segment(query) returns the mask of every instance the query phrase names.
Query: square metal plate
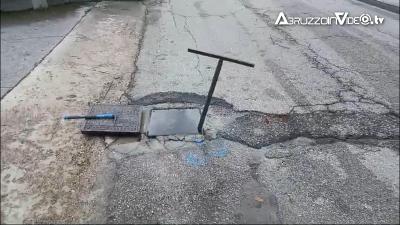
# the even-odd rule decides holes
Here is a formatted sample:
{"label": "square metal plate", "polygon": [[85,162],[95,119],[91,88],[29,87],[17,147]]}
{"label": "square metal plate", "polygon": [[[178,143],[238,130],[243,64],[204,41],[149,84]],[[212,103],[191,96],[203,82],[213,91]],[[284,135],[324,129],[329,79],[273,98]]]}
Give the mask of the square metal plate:
{"label": "square metal plate", "polygon": [[100,114],[105,113],[113,113],[117,117],[114,119],[94,119],[84,120],[81,128],[81,132],[87,134],[98,134],[121,135],[140,135],[141,113],[141,107],[137,105],[94,105],[89,109],[88,115]]}
{"label": "square metal plate", "polygon": [[183,135],[198,134],[197,128],[200,118],[200,109],[196,108],[173,108],[171,109],[155,109],[151,110],[150,121],[148,127],[148,136],[153,137],[153,136],[176,135]]}

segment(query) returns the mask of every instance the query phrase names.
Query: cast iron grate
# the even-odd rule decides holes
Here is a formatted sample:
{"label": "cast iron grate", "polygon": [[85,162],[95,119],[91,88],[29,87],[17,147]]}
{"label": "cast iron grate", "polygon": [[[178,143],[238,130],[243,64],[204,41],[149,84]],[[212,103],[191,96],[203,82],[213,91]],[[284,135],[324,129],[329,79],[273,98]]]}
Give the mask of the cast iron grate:
{"label": "cast iron grate", "polygon": [[100,114],[105,113],[113,113],[117,117],[114,119],[98,119],[84,120],[81,128],[81,132],[87,134],[109,134],[116,135],[140,135],[141,113],[141,107],[137,105],[93,105],[89,110],[88,115]]}

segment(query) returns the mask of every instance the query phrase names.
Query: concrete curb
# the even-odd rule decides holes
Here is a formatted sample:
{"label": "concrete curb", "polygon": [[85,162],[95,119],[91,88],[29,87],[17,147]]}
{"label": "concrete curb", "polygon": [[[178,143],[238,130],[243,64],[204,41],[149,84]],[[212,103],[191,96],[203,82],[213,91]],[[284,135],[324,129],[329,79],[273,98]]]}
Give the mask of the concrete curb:
{"label": "concrete curb", "polygon": [[374,6],[375,6],[379,8],[383,9],[399,14],[399,6],[393,5],[377,0],[357,0]]}

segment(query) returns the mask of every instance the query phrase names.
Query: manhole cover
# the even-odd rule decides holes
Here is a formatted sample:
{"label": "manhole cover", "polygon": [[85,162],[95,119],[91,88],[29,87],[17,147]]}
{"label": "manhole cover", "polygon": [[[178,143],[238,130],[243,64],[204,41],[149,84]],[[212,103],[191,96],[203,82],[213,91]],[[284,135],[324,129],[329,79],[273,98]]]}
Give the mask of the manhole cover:
{"label": "manhole cover", "polygon": [[136,135],[140,134],[141,108],[137,105],[94,105],[89,109],[88,115],[100,114],[105,113],[112,113],[116,115],[116,119],[99,119],[85,120],[82,125],[81,132],[87,134],[115,134],[119,135],[128,134]]}
{"label": "manhole cover", "polygon": [[148,127],[148,136],[161,136],[165,135],[190,134],[198,134],[197,126],[199,122],[200,116],[200,109],[196,108],[175,108],[173,109],[154,109],[151,111],[150,120]]}

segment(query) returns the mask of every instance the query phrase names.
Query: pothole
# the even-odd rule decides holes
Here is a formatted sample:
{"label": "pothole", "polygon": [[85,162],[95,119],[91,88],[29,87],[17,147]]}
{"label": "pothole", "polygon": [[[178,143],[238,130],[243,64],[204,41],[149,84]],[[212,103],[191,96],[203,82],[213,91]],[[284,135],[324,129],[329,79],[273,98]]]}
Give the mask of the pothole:
{"label": "pothole", "polygon": [[[390,113],[380,113],[368,111],[349,111],[343,110],[337,111],[323,110],[319,110],[303,112],[292,111],[287,114],[271,114],[253,111],[245,111],[235,110],[232,104],[228,103],[224,99],[212,98],[210,111],[206,118],[205,131],[209,129],[214,130],[216,134],[215,138],[222,138],[241,143],[253,148],[261,148],[272,144],[286,141],[301,137],[306,137],[315,139],[348,141],[353,140],[371,139],[384,140],[399,140],[399,117]],[[164,93],[156,93],[137,99],[133,103],[142,105],[152,109],[161,105],[166,106],[164,108],[172,108],[177,106],[194,107],[200,108],[204,102],[205,97],[194,93],[166,92]]]}

